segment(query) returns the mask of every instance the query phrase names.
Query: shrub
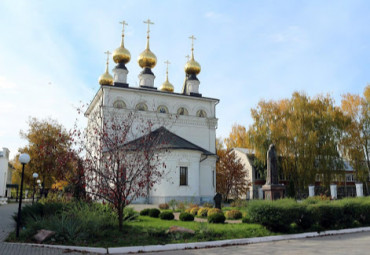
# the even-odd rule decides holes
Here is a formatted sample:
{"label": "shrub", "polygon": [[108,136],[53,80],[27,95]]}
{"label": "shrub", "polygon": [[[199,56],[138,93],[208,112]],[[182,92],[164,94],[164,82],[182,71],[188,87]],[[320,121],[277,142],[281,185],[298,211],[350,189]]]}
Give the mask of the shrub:
{"label": "shrub", "polygon": [[151,208],[153,209],[150,209],[148,214],[149,216],[154,218],[158,218],[160,213],[160,210],[156,208]]}
{"label": "shrub", "polygon": [[312,213],[314,218],[320,226],[326,229],[335,227],[341,220],[343,216],[343,211],[341,207],[335,204],[321,203],[317,203],[319,204],[315,204],[308,206],[308,210],[311,210]]}
{"label": "shrub", "polygon": [[234,200],[233,202],[231,202],[230,206],[233,207],[239,207],[239,208],[243,207],[247,207],[247,201],[245,200],[239,199]]}
{"label": "shrub", "polygon": [[127,222],[136,220],[137,219],[139,214],[132,208],[130,207],[125,207],[123,211],[123,221]]}
{"label": "shrub", "polygon": [[195,216],[195,214],[196,216],[199,209],[199,207],[193,207],[192,209],[191,207],[190,213]]}
{"label": "shrub", "polygon": [[168,202],[169,208],[170,206],[172,210],[175,211],[177,205],[177,201],[174,199],[173,199]]}
{"label": "shrub", "polygon": [[231,220],[241,219],[242,217],[242,213],[238,210],[229,210],[231,211],[227,211],[225,214],[227,219],[233,219]]}
{"label": "shrub", "polygon": [[178,202],[177,205],[177,209],[181,211],[184,211],[186,208],[186,206],[184,202]]}
{"label": "shrub", "polygon": [[225,217],[223,213],[216,213],[214,214],[213,214],[209,216],[208,215],[208,219],[207,217],[209,223],[224,223],[226,218]]}
{"label": "shrub", "polygon": [[250,202],[247,208],[248,210],[248,214],[252,222],[260,223],[267,228],[273,231],[284,232],[288,230],[290,226],[295,220],[299,218],[299,214],[298,205],[296,201],[289,199],[283,199],[275,201],[259,201],[257,200]]}
{"label": "shrub", "polygon": [[189,213],[184,212],[179,215],[179,219],[182,221],[192,221],[194,220],[194,216],[193,215]]}
{"label": "shrub", "polygon": [[174,215],[172,211],[164,211],[159,214],[159,218],[163,220],[172,220],[174,219]]}
{"label": "shrub", "polygon": [[207,215],[209,208],[205,207],[204,208],[200,208],[197,213],[197,216],[205,218],[203,217],[207,217]]}
{"label": "shrub", "polygon": [[297,213],[298,219],[297,217],[294,221],[297,225],[299,227],[305,230],[310,228],[315,222],[314,216],[311,210],[306,206],[297,204],[296,211],[297,209]]}
{"label": "shrub", "polygon": [[159,204],[159,209],[164,210],[165,210],[169,209],[169,205],[166,203],[162,203],[164,204]]}
{"label": "shrub", "polygon": [[206,203],[203,203],[203,207],[208,208],[212,208],[213,206],[213,204],[208,202],[204,202]]}
{"label": "shrub", "polygon": [[252,222],[249,216],[246,216],[242,218],[242,223],[252,223]]}
{"label": "shrub", "polygon": [[147,209],[144,209],[140,211],[140,215],[144,216],[148,216],[149,214],[150,208],[145,208]]}
{"label": "shrub", "polygon": [[187,213],[190,213],[192,209],[193,208],[189,208],[185,209],[186,214]]}
{"label": "shrub", "polygon": [[207,213],[207,216],[210,216],[214,214],[222,213],[222,210],[217,208],[211,208],[213,209],[209,209]]}
{"label": "shrub", "polygon": [[192,208],[199,207],[197,204],[189,202],[191,203],[188,204],[188,208]]}

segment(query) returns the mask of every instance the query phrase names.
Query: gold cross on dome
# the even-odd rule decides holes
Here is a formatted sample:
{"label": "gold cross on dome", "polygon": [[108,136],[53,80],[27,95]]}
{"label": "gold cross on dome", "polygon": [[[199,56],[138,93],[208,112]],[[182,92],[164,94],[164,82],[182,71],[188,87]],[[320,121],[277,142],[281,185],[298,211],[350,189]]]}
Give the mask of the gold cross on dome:
{"label": "gold cross on dome", "polygon": [[118,23],[122,24],[122,36],[124,33],[124,29],[125,25],[128,25],[125,21],[124,19],[123,21]]}
{"label": "gold cross on dome", "polygon": [[190,59],[190,56],[188,55],[185,56],[189,62]]}
{"label": "gold cross on dome", "polygon": [[172,64],[167,60],[163,62],[165,63],[167,67],[166,68],[166,72],[168,75],[168,68],[169,64]]}
{"label": "gold cross on dome", "polygon": [[149,37],[150,28],[150,24],[151,25],[155,24],[149,19],[143,22],[148,25],[147,33]]}
{"label": "gold cross on dome", "polygon": [[194,35],[193,35],[188,38],[192,40],[192,49],[194,45],[194,40],[196,40],[196,37],[195,39]]}
{"label": "gold cross on dome", "polygon": [[109,60],[109,56],[111,53],[109,50],[103,53],[106,54],[107,54],[107,63]]}

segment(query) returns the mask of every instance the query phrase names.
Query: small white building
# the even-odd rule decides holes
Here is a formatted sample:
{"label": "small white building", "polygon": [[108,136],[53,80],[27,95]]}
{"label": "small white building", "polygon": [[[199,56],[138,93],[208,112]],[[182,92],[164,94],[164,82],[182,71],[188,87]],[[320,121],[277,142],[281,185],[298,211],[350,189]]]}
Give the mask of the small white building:
{"label": "small white building", "polygon": [[123,118],[133,112],[145,120],[150,120],[154,122],[153,133],[160,129],[165,130],[167,136],[171,137],[168,147],[169,153],[162,158],[166,165],[165,169],[166,175],[161,182],[151,188],[147,197],[140,198],[135,202],[163,203],[174,199],[192,201],[199,203],[212,201],[216,190],[216,163],[217,159],[215,145],[217,123],[216,112],[216,106],[220,100],[203,96],[199,92],[200,83],[197,77],[201,70],[199,63],[195,61],[192,47],[191,56],[185,66],[185,79],[181,92],[174,92],[174,86],[169,82],[167,65],[167,78],[158,90],[154,83],[155,76],[152,71],[158,60],[149,47],[149,30],[148,28],[147,47],[138,57],[138,63],[143,70],[139,75],[138,87],[133,87],[127,84],[128,70],[125,65],[131,60],[131,54],[124,48],[123,37],[123,32],[121,46],[113,52],[113,59],[117,64],[113,70],[114,76],[109,75],[108,66],[109,58],[107,58],[106,72],[99,79],[100,87],[84,115],[88,118],[88,130],[94,123],[94,112],[101,111],[104,119],[108,117],[113,112]]}
{"label": "small white building", "polygon": [[246,182],[249,184],[247,193],[245,198],[248,199],[257,199],[261,198],[261,194],[259,194],[259,191],[265,183],[265,179],[261,178],[261,174],[257,171],[253,165],[253,163],[255,156],[253,151],[249,149],[245,148],[234,148],[233,147],[232,152],[234,152],[236,156],[240,160],[244,167],[244,171],[248,172],[247,173],[247,177]]}
{"label": "small white building", "polygon": [[12,178],[12,169],[13,169],[9,162],[9,154],[10,152],[8,148],[3,148],[0,152],[0,198],[9,197],[10,197],[10,189],[7,189],[6,186],[7,184],[11,184]]}

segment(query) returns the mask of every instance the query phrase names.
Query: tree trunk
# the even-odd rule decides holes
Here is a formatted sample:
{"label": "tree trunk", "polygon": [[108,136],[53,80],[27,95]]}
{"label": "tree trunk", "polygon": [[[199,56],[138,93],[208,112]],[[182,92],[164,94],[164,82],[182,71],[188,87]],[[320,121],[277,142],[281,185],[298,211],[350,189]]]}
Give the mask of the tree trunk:
{"label": "tree trunk", "polygon": [[118,207],[118,215],[119,227],[119,231],[122,231],[123,229],[123,207],[124,206],[120,205]]}

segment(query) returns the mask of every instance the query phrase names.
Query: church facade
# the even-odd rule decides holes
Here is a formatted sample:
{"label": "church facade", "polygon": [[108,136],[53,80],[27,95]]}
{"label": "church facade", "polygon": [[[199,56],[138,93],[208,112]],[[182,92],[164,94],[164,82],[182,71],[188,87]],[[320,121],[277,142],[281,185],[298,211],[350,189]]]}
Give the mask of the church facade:
{"label": "church facade", "polygon": [[[113,76],[110,75],[108,66],[109,58],[108,54],[105,73],[99,77],[100,87],[84,115],[88,118],[88,128],[94,120],[92,112],[102,109],[103,116],[113,111],[124,119],[130,113],[140,114],[140,120],[153,120],[153,133],[160,129],[165,131],[166,136],[170,138],[168,146],[168,152],[162,159],[165,164],[163,171],[166,173],[163,179],[148,191],[146,196],[138,198],[135,202],[140,203],[164,203],[173,199],[192,201],[198,203],[211,202],[216,191],[216,162],[217,158],[215,146],[217,122],[216,113],[216,106],[220,100],[206,97],[199,93],[199,87],[200,83],[197,77],[201,69],[199,63],[195,61],[192,44],[191,57],[185,65],[185,79],[180,92],[175,92],[174,87],[168,80],[168,68],[165,82],[157,88],[154,82],[155,76],[152,70],[156,66],[157,59],[149,47],[149,27],[152,23],[148,20],[147,44],[145,49],[138,58],[138,63],[143,70],[139,75],[139,87],[133,87],[127,83],[127,76],[129,72],[126,65],[131,59],[130,53],[124,46],[124,31],[122,31],[121,46],[113,52],[113,59],[116,64],[113,70]],[[122,22],[124,28],[125,22]]]}

